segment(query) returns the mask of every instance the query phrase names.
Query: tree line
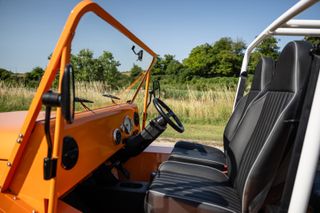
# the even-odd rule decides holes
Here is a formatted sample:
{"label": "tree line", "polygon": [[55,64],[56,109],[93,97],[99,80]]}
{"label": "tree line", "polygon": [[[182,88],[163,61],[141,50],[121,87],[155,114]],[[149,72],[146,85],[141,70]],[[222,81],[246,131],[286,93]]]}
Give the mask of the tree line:
{"label": "tree line", "polygon": [[[94,59],[94,52],[88,49],[81,49],[78,54],[74,55],[72,54],[70,60],[74,70],[75,76],[75,81],[83,81],[87,82],[98,81],[103,83],[106,87],[106,89],[116,89],[122,87],[126,85],[132,81],[142,72],[143,72],[142,68],[134,64],[130,70],[129,69],[129,74],[120,72],[119,70],[120,62],[116,60],[111,52],[105,51],[98,57]],[[0,79],[8,83],[13,84],[19,84],[23,83],[27,87],[37,87],[45,71],[45,70],[38,66],[29,72],[23,73],[14,73],[11,71],[1,68],[0,69]],[[57,86],[58,82],[58,74],[54,82],[54,86]]]}
{"label": "tree line", "polygon": [[[224,79],[223,84],[231,77],[237,77],[240,71],[242,60],[246,46],[245,42],[241,40],[234,40],[229,37],[224,37],[211,44],[206,43],[194,47],[186,58],[181,62],[176,59],[174,55],[166,54],[162,57],[158,55],[158,59],[152,70],[153,76],[169,84],[189,82],[218,82],[217,79]],[[115,59],[111,52],[105,51],[98,57],[94,59],[94,52],[88,49],[81,49],[78,54],[71,56],[71,63],[73,64],[76,80],[81,81],[100,81],[110,88],[113,89],[125,86],[132,81],[143,71],[142,68],[134,64],[127,74],[119,71],[120,62]],[[0,80],[11,82],[24,82],[26,86],[36,87],[45,71],[40,67],[36,67],[32,70],[24,74],[16,73],[0,68]],[[261,56],[267,56],[276,59],[279,55],[279,51],[278,40],[272,36],[262,42],[255,50],[251,56],[247,72],[252,74]],[[320,39],[313,37],[305,37],[305,39],[316,45],[320,45]],[[230,84],[235,84],[236,80],[232,80]]]}
{"label": "tree line", "polygon": [[[175,75],[181,72],[183,80],[189,80],[195,76],[207,78],[218,77],[234,77],[238,75],[240,70],[246,44],[240,40],[233,41],[230,37],[225,37],[220,39],[211,45],[207,43],[198,46],[192,49],[188,57],[181,62],[175,60],[173,55],[164,55],[164,57],[158,57],[158,61],[154,68],[154,75]],[[270,37],[262,42],[252,54],[248,72],[252,73],[261,56],[267,56],[276,59],[279,54],[279,49],[278,42],[274,37]]]}

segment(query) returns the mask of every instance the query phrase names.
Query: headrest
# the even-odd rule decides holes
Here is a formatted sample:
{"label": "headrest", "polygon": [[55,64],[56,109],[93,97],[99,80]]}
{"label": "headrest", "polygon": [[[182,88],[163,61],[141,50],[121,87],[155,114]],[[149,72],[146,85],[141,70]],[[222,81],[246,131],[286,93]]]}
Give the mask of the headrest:
{"label": "headrest", "polygon": [[310,51],[312,49],[312,45],[305,41],[294,41],[287,44],[282,51],[279,57],[273,79],[270,86],[270,91],[283,91],[296,92],[302,88],[303,88],[306,83],[309,74],[312,61],[312,57]]}
{"label": "headrest", "polygon": [[253,90],[262,91],[265,87],[265,86],[271,82],[271,79],[275,69],[275,63],[272,58],[266,57],[261,57],[260,61],[259,62],[256,67],[252,83],[251,90]]}

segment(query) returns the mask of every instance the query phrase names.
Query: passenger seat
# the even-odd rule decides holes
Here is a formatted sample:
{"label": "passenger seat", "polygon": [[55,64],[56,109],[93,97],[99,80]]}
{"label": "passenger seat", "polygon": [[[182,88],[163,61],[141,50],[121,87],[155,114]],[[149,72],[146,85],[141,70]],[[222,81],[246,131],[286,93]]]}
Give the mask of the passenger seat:
{"label": "passenger seat", "polygon": [[[188,212],[258,212],[261,208],[278,170],[279,166],[288,147],[292,144],[294,140],[309,79],[310,71],[319,72],[319,70],[312,70],[312,56],[310,52],[312,45],[303,41],[294,41],[286,45],[279,58],[272,82],[263,94],[259,94],[249,105],[233,138],[236,142],[230,144],[232,149],[226,151],[229,174],[227,175],[212,167],[182,162],[172,161],[164,162],[160,167],[158,172],[150,186],[146,196],[145,203],[146,212],[162,213]],[[232,150],[237,150],[233,154]]]}
{"label": "passenger seat", "polygon": [[[270,58],[266,57],[262,57],[256,67],[253,80],[252,85],[248,94],[241,98],[238,102],[225,128],[224,133],[223,142],[224,140],[224,151],[230,148],[229,144],[233,137],[239,123],[245,111],[254,98],[265,89],[270,82],[275,68],[275,62]],[[185,141],[178,141],[175,145],[173,150],[168,160],[176,161],[192,163],[209,166],[221,170],[225,170],[226,160],[224,152],[217,148],[212,147],[204,145],[197,143]]]}

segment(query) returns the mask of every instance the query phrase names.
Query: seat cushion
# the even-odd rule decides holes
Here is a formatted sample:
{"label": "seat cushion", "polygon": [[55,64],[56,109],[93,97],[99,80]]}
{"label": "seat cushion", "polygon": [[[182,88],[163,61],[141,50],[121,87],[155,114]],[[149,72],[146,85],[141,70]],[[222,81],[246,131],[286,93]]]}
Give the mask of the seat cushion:
{"label": "seat cushion", "polygon": [[241,204],[240,199],[235,189],[233,189],[227,176],[219,171],[211,167],[181,162],[167,161],[160,166],[160,170],[154,179],[147,194],[145,204],[146,212],[229,212],[241,212]]}
{"label": "seat cushion", "polygon": [[179,161],[204,165],[219,169],[220,170],[224,170],[226,161],[224,153],[219,149],[217,148],[196,143],[184,141],[180,141],[175,144],[175,145],[173,150],[169,158],[169,160]]}

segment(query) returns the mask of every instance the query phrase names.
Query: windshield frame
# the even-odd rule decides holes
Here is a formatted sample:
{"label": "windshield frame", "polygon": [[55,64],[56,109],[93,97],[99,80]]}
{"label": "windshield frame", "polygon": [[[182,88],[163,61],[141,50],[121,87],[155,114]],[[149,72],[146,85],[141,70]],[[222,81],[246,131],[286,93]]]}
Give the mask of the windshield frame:
{"label": "windshield frame", "polygon": [[[145,82],[144,119],[145,119],[146,114],[150,76],[151,69],[157,59],[157,54],[154,52],[143,42],[132,33],[124,26],[97,4],[89,0],[87,0],[79,3],[71,12],[53,52],[44,74],[37,89],[36,93],[29,108],[27,115],[20,132],[21,138],[20,143],[15,143],[9,158],[8,161],[12,162],[12,166],[5,168],[2,176],[0,179],[1,191],[7,190],[11,183],[15,175],[15,173],[19,165],[32,132],[36,124],[36,120],[42,107],[42,97],[44,93],[48,91],[51,87],[58,71],[59,71],[59,87],[58,92],[61,93],[61,84],[64,72],[64,67],[70,63],[71,48],[71,44],[75,31],[82,16],[88,12],[92,12],[108,23],[146,51],[153,57],[152,61],[142,81]],[[53,157],[57,157],[60,142],[62,138],[62,130],[65,124],[60,107],[58,107],[56,113],[53,149]],[[55,192],[55,178],[50,180],[50,190],[48,211],[53,212],[56,207],[56,202],[54,202],[57,198]],[[142,82],[136,92],[137,94],[143,85]],[[133,102],[136,94],[131,101]]]}

